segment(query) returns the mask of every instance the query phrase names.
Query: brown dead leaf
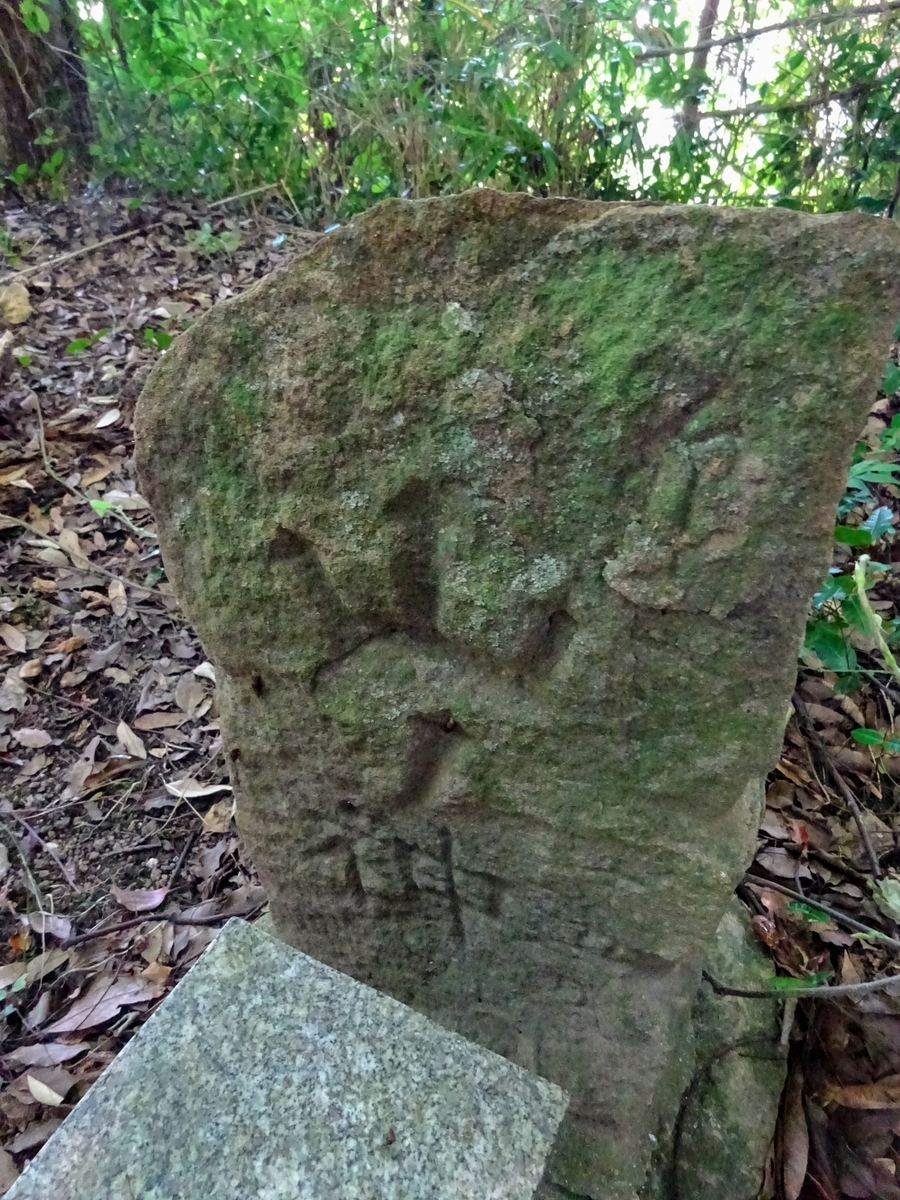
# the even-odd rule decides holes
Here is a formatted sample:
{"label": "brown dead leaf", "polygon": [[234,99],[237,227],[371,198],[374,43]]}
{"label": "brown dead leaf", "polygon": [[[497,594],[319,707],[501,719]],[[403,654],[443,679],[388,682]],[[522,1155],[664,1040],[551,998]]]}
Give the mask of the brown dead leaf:
{"label": "brown dead leaf", "polygon": [[27,287],[18,281],[13,281],[0,291],[0,318],[8,325],[20,324],[26,321],[32,312],[29,293]]}
{"label": "brown dead leaf", "polygon": [[111,473],[114,468],[114,464],[108,463],[107,465],[91,468],[83,474],[81,481],[81,487],[87,488],[102,481]]}
{"label": "brown dead leaf", "polygon": [[206,697],[206,691],[201,683],[192,672],[187,672],[180,677],[176,686],[174,696],[176,704],[187,714],[189,718],[193,717]]}
{"label": "brown dead leaf", "polygon": [[900,1108],[900,1075],[894,1074],[870,1083],[851,1085],[827,1085],[823,1090],[823,1102],[849,1108],[870,1110]]}
{"label": "brown dead leaf", "polygon": [[113,612],[117,616],[123,616],[127,611],[127,597],[125,587],[121,580],[113,580],[110,584],[107,593]]}
{"label": "brown dead leaf", "polygon": [[53,1067],[77,1057],[89,1048],[89,1043],[85,1042],[67,1043],[49,1042],[18,1048],[3,1057],[3,1063],[25,1066],[42,1067]]}
{"label": "brown dead leaf", "polygon": [[165,985],[172,973],[172,968],[162,965],[158,961],[150,964],[141,971],[141,976],[156,984]]}
{"label": "brown dead leaf", "polygon": [[776,767],[784,776],[795,784],[802,787],[810,785],[813,781],[808,772],[802,767],[785,758],[781,758]]}
{"label": "brown dead leaf", "polygon": [[30,1068],[26,1073],[26,1084],[32,1096],[41,1104],[53,1107],[57,1107],[64,1103],[65,1097],[75,1084],[77,1079],[60,1066],[41,1068]]}
{"label": "brown dead leaf", "polygon": [[158,907],[168,893],[168,888],[144,889],[122,889],[113,884],[110,888],[110,892],[119,904],[133,912],[141,912],[150,911]]}
{"label": "brown dead leaf", "polygon": [[811,872],[806,863],[790,854],[783,847],[773,846],[759,851],[756,856],[756,863],[761,867],[777,878],[786,880],[811,879]]}
{"label": "brown dead leaf", "polygon": [[[19,1171],[8,1149],[0,1149],[0,1196],[5,1195],[19,1176]],[[18,1141],[23,1135],[19,1134],[13,1141]],[[10,1144],[10,1149],[16,1148]]]}
{"label": "brown dead leaf", "polygon": [[42,661],[39,657],[28,661],[19,668],[19,677],[23,679],[35,678],[40,675],[42,668]]}
{"label": "brown dead leaf", "polygon": [[0,626],[0,637],[14,653],[24,653],[27,648],[25,633],[19,628],[3,622]]}
{"label": "brown dead leaf", "polygon": [[8,1143],[8,1149],[14,1153],[21,1153],[42,1146],[59,1127],[62,1123],[62,1118],[54,1117],[41,1122],[31,1124]]}
{"label": "brown dead leaf", "polygon": [[149,712],[138,716],[133,722],[134,728],[144,731],[149,731],[177,726],[187,719],[184,713],[160,712]]}
{"label": "brown dead leaf", "polygon": [[203,818],[203,828],[206,833],[223,833],[228,830],[234,814],[235,804],[233,799],[225,799],[212,805]]}
{"label": "brown dead leaf", "polygon": [[9,467],[0,470],[0,486],[6,486],[21,483],[29,468],[28,464],[15,466]]}
{"label": "brown dead leaf", "polygon": [[48,653],[57,653],[65,655],[71,654],[82,648],[86,643],[86,638],[80,635],[75,635],[65,638],[48,648]]}
{"label": "brown dead leaf", "polygon": [[11,734],[12,738],[19,744],[28,748],[41,748],[51,744],[52,740],[51,735],[44,730],[32,728],[22,728],[17,730],[13,730]]}
{"label": "brown dead leaf", "polygon": [[93,983],[86,993],[75,1001],[64,1016],[47,1027],[46,1033],[58,1033],[73,1032],[96,1027],[115,1017],[124,1007],[158,998],[161,994],[160,986],[139,977],[123,975],[117,978],[103,975]]}
{"label": "brown dead leaf", "polygon": [[782,1127],[783,1150],[782,1167],[782,1181],[785,1200],[798,1200],[806,1177],[809,1155],[809,1133],[803,1105],[803,1077],[801,1068],[795,1067],[790,1075],[785,1091]]}
{"label": "brown dead leaf", "polygon": [[116,732],[117,739],[125,751],[134,758],[146,759],[147,753],[145,742],[130,728],[126,722],[121,721],[117,727]]}

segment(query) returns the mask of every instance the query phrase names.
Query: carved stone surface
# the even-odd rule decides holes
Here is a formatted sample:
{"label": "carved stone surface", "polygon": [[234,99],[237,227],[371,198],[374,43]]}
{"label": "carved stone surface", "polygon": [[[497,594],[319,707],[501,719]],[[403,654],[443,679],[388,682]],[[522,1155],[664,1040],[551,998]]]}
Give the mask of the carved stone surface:
{"label": "carved stone surface", "polygon": [[779,748],[808,598],[827,570],[834,511],[854,439],[874,394],[900,304],[900,229],[859,213],[825,218],[789,212],[615,205],[473,191],[458,198],[381,204],[236,300],[218,306],[174,343],[151,377],[138,410],[140,482],[155,510],[169,576],[219,671],[219,700],[244,835],[270,893],[277,930],[288,941],[558,1083],[574,1097],[545,1184],[553,1193],[621,1200],[638,1193],[691,1068],[683,1049],[704,948],[751,853],[764,775]]}

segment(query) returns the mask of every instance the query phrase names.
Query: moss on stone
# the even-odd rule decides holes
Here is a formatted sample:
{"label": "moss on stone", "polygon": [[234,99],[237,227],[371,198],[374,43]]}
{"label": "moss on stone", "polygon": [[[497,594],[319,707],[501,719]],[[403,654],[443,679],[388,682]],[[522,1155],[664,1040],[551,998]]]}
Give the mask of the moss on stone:
{"label": "moss on stone", "polygon": [[764,774],[776,753],[807,601],[827,565],[834,503],[900,307],[900,235],[894,226],[853,214],[823,221],[793,213],[615,206],[482,193],[433,202],[389,202],[326,238],[286,270],[214,310],[171,347],[142,396],[138,417],[141,482],[156,511],[167,569],[218,670],[225,743],[241,750],[234,769],[242,829],[269,888],[279,930],[304,949],[419,1006],[447,1024],[537,1068],[578,1094],[554,1170],[574,1195],[634,1200],[685,1069],[678,1048],[703,949],[751,850],[754,820],[747,782]]}

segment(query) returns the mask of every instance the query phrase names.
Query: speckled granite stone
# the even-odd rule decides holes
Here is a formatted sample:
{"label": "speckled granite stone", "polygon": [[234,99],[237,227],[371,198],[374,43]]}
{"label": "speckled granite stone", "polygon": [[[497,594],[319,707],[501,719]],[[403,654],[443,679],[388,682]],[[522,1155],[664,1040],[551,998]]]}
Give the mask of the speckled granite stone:
{"label": "speckled granite stone", "polygon": [[260,933],[241,921],[231,920],[201,960],[111,1066],[8,1193],[9,1200],[525,1200],[533,1194],[568,1098],[558,1087],[440,1027],[401,1004]]}

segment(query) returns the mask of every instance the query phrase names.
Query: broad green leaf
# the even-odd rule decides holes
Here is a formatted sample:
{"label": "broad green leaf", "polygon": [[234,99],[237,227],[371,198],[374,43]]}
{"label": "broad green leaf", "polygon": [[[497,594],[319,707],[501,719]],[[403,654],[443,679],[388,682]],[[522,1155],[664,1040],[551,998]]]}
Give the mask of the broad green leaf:
{"label": "broad green leaf", "polygon": [[890,396],[900,390],[900,367],[890,362],[885,370],[883,379],[881,385],[881,389],[886,395]]}
{"label": "broad green leaf", "polygon": [[872,544],[873,538],[870,532],[858,527],[836,525],[834,529],[834,540],[841,544],[852,546],[868,546]]}
{"label": "broad green leaf", "polygon": [[845,639],[842,633],[835,625],[823,620],[809,622],[805,644],[805,649],[813,653],[827,670],[842,672],[856,671],[857,666],[857,658],[855,650]]}
{"label": "broad green leaf", "polygon": [[894,513],[888,506],[879,506],[859,527],[870,534],[872,541],[876,541],[886,533],[893,531]]}
{"label": "broad green leaf", "polygon": [[875,730],[868,728],[857,728],[852,731],[851,736],[856,742],[865,745],[881,745],[884,740],[882,734]]}
{"label": "broad green leaf", "polygon": [[814,594],[812,604],[817,609],[822,608],[826,603],[842,601],[849,595],[853,587],[853,580],[851,575],[844,575],[832,574],[827,577],[822,587]]}

